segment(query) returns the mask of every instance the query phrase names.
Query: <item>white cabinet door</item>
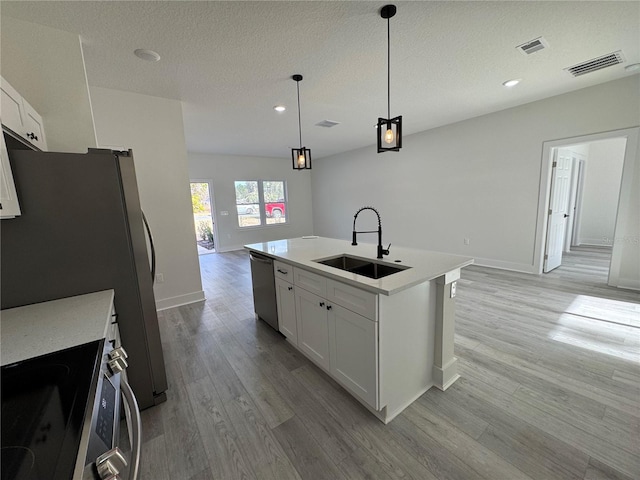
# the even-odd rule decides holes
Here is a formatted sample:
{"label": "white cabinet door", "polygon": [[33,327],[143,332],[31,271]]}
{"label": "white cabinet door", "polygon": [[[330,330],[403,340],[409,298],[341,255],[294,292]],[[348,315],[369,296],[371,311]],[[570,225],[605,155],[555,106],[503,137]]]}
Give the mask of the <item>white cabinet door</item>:
{"label": "white cabinet door", "polygon": [[378,393],[378,324],[338,305],[330,304],[329,319],[331,371],[332,376],[349,390],[375,409],[379,410]]}
{"label": "white cabinet door", "polygon": [[0,218],[12,218],[21,214],[13,178],[3,134],[0,130],[0,214]]}
{"label": "white cabinet door", "polygon": [[1,89],[0,108],[2,124],[40,149],[46,151],[47,147],[42,117],[36,111],[3,77],[0,81]]}
{"label": "white cabinet door", "polygon": [[34,145],[44,151],[47,150],[46,142],[42,118],[28,102],[23,97],[24,117],[24,131],[23,135]]}
{"label": "white cabinet door", "polygon": [[275,278],[277,303],[278,317],[278,323],[280,332],[288,338],[293,343],[297,345],[298,342],[297,337],[296,302],[293,285],[279,278]]}
{"label": "white cabinet door", "polygon": [[329,351],[329,342],[328,317],[326,300],[301,288],[295,288],[296,307],[298,316],[297,321],[298,347],[312,360],[327,370],[330,370]]}
{"label": "white cabinet door", "polygon": [[1,84],[0,111],[2,124],[10,129],[20,136],[24,136],[24,113],[22,101],[22,97],[6,80],[1,79]]}

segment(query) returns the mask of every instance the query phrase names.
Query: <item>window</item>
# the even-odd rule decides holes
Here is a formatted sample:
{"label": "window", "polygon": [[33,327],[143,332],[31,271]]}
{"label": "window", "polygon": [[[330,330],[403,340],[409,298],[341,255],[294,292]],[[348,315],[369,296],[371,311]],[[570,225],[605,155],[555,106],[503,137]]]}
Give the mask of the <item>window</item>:
{"label": "window", "polygon": [[255,181],[235,181],[235,187],[236,203],[238,222],[239,227],[251,227],[287,223],[287,212],[286,185],[284,181],[274,181],[259,180]]}

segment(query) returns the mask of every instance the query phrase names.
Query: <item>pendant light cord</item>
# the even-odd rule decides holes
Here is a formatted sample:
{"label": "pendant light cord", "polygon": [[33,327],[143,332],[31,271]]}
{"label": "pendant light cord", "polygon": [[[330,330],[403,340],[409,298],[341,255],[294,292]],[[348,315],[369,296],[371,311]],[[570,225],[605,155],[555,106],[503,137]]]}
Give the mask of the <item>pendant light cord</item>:
{"label": "pendant light cord", "polygon": [[299,129],[299,133],[300,149],[302,149],[302,145],[301,126],[301,121],[300,104],[299,83],[299,81],[296,82],[297,86],[297,95],[298,111]]}
{"label": "pendant light cord", "polygon": [[390,111],[390,18],[387,18],[388,28],[388,82],[388,116],[389,120],[391,118]]}

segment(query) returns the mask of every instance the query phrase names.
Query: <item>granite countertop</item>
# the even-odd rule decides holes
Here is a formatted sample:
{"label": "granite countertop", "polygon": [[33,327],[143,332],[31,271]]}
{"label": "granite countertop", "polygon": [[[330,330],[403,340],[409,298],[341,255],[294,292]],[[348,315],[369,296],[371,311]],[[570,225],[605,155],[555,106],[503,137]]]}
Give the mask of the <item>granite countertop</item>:
{"label": "granite countertop", "polygon": [[[431,280],[473,263],[473,258],[461,256],[401,247],[391,245],[390,254],[382,259],[376,259],[377,252],[375,244],[361,243],[353,247],[350,241],[313,236],[288,239],[245,245],[245,248],[308,270],[317,272],[340,281],[372,292],[391,295],[423,282]],[[381,263],[412,267],[377,280],[314,262],[342,254],[346,254]]]}
{"label": "granite countertop", "polygon": [[107,338],[111,322],[112,306],[114,295],[113,289],[4,310],[0,311],[0,362],[2,366],[105,338]]}

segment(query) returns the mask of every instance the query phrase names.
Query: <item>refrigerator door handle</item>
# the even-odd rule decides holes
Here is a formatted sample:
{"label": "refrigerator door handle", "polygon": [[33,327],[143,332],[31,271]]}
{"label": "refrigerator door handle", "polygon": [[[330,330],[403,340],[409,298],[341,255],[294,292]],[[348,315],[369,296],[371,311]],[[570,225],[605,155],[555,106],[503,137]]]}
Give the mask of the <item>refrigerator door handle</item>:
{"label": "refrigerator door handle", "polygon": [[155,284],[156,258],[155,250],[154,246],[153,239],[150,227],[143,210],[142,213],[142,217],[147,233],[149,241],[151,252],[151,270],[152,284]]}

